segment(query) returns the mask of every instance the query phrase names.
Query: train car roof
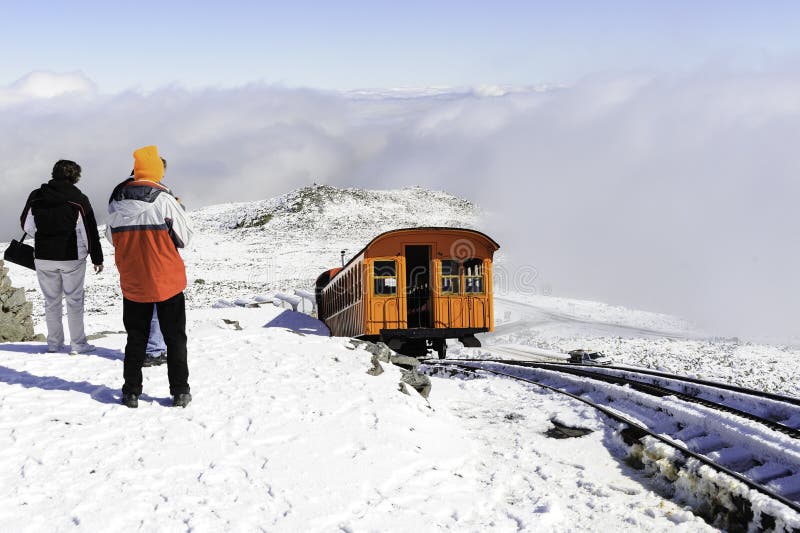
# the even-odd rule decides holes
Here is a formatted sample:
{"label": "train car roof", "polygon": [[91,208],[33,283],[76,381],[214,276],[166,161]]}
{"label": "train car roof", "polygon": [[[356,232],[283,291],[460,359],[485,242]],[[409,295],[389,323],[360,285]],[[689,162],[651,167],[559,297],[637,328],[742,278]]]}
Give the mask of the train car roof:
{"label": "train car roof", "polygon": [[452,227],[412,227],[408,228],[402,228],[388,231],[380,234],[371,240],[356,256],[356,257],[362,253],[374,243],[384,237],[394,233],[405,232],[419,232],[442,231],[454,231],[472,233],[482,237],[489,241],[495,248],[495,251],[500,248],[499,244],[487,235],[479,231],[471,229]]}
{"label": "train car roof", "polygon": [[[318,276],[315,283],[315,288],[320,288],[320,282],[324,276],[328,276],[328,283],[338,272],[342,270],[342,267],[336,267],[325,271]],[[324,287],[327,283],[321,286]]]}
{"label": "train car roof", "polygon": [[[351,263],[360,256],[372,245],[377,241],[391,234],[402,232],[416,232],[445,231],[452,231],[472,233],[485,239],[494,247],[494,252],[501,246],[489,236],[479,231],[471,229],[452,227],[412,227],[410,228],[403,228],[387,231],[380,234],[375,237],[356,254],[344,265],[340,269],[340,271],[345,269]],[[330,277],[329,282],[333,280],[337,276],[339,272],[337,272]]]}

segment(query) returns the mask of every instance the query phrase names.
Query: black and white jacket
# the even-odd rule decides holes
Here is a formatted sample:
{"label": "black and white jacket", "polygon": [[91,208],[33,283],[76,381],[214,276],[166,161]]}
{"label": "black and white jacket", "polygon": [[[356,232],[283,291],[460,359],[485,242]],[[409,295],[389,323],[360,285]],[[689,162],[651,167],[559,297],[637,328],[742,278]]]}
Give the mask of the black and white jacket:
{"label": "black and white jacket", "polygon": [[89,200],[75,185],[63,180],[51,180],[30,194],[20,219],[23,230],[35,237],[35,258],[40,259],[62,261],[83,259],[89,254],[93,265],[103,264],[103,255],[96,220]]}

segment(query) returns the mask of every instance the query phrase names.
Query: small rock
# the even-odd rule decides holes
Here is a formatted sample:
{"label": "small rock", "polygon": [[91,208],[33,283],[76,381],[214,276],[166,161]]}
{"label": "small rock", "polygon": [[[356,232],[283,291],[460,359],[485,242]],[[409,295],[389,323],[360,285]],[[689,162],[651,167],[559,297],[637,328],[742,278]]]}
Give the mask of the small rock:
{"label": "small rock", "polygon": [[348,342],[354,346],[355,347],[357,347],[368,344],[372,344],[367,341],[355,338],[350,338]]}
{"label": "small rock", "polygon": [[574,438],[586,435],[592,432],[593,430],[587,428],[571,427],[561,423],[555,419],[550,419],[553,426],[546,431],[545,435],[551,438],[559,439]]}
{"label": "small rock", "polygon": [[384,370],[378,359],[376,355],[373,355],[371,359],[372,366],[368,371],[367,369],[367,374],[374,376],[378,376],[384,372]]}
{"label": "small rock", "polygon": [[22,320],[25,318],[30,316],[32,312],[32,303],[27,301],[22,304],[11,310],[12,314],[18,319]]}
{"label": "small rock", "polygon": [[364,348],[369,352],[377,356],[379,361],[390,363],[390,358],[394,352],[383,342],[379,342],[375,344],[370,343]]}
{"label": "small rock", "polygon": [[389,363],[390,361],[390,357],[394,352],[383,342],[374,343],[358,339],[352,338],[349,341],[355,348],[362,347],[368,352],[377,356],[379,361]]}
{"label": "small rock", "polygon": [[240,325],[238,321],[234,320],[224,319],[223,317],[223,322],[227,325],[231,325],[233,330],[240,331],[243,329]]}
{"label": "small rock", "polygon": [[419,373],[414,370],[401,370],[402,377],[401,381],[407,384],[416,390],[424,398],[428,399],[431,389],[431,382],[428,376]]}
{"label": "small rock", "polygon": [[416,368],[420,363],[416,358],[408,356],[395,354],[389,356],[390,362],[395,365],[408,370],[412,370]]}
{"label": "small rock", "polygon": [[4,306],[10,309],[13,309],[26,303],[24,289],[18,288],[13,290],[10,295],[5,302]]}

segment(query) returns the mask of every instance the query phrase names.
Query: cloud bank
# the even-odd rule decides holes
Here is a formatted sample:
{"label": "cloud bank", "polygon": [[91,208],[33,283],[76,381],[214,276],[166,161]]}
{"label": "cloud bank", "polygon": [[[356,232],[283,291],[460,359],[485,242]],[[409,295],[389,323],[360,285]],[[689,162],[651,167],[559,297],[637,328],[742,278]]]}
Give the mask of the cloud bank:
{"label": "cloud bank", "polygon": [[476,201],[494,214],[488,229],[516,264],[536,267],[538,287],[551,286],[553,294],[593,299],[680,314],[723,333],[799,336],[794,307],[800,296],[800,255],[795,208],[800,192],[796,143],[800,129],[800,74],[793,71],[746,72],[709,68],[678,76],[631,73],[586,78],[571,87],[338,93],[262,85],[192,91],[172,86],[144,94],[133,91],[110,95],[98,94],[89,79],[51,75],[55,89],[30,77],[0,91],[0,122],[3,194],[0,239],[13,236],[15,220],[29,191],[47,178],[55,159],[76,159],[85,169],[81,185],[102,217],[109,190],[131,169],[133,148],[156,143],[169,161],[167,180],[191,206],[266,198],[315,181],[340,186],[387,188],[415,185],[440,188]]}
{"label": "cloud bank", "polygon": [[8,105],[53,98],[65,95],[92,95],[96,90],[94,83],[83,74],[78,72],[65,74],[37,71],[29,74],[5,88],[0,87],[0,107]]}

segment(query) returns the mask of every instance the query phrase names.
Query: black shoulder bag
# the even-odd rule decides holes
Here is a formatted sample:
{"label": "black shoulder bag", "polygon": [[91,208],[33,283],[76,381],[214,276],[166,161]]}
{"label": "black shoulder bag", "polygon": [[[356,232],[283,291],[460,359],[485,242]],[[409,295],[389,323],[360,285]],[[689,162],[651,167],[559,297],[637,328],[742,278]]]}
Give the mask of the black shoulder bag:
{"label": "black shoulder bag", "polygon": [[34,254],[34,248],[31,246],[23,243],[28,233],[23,233],[22,239],[20,241],[12,240],[4,253],[4,260],[24,267],[35,271]]}

